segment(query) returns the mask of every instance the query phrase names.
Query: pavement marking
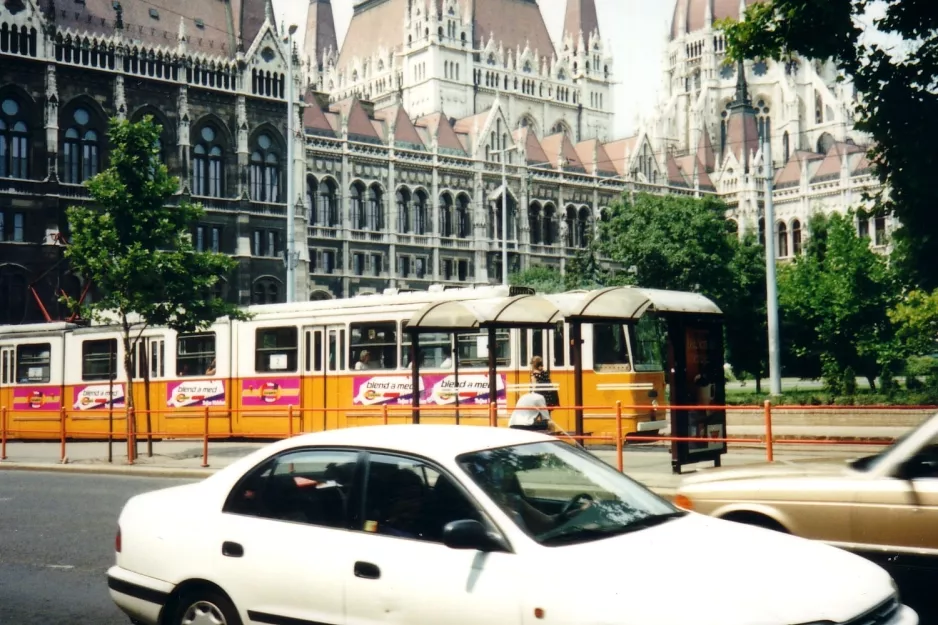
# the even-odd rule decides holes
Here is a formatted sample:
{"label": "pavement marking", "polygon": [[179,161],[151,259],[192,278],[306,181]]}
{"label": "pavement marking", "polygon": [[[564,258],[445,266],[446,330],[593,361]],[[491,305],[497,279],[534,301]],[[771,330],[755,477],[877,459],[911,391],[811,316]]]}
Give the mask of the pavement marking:
{"label": "pavement marking", "polygon": [[44,565],[46,569],[47,568],[53,569],[66,570],[72,569],[75,567],[72,565],[61,565],[52,564],[48,565]]}

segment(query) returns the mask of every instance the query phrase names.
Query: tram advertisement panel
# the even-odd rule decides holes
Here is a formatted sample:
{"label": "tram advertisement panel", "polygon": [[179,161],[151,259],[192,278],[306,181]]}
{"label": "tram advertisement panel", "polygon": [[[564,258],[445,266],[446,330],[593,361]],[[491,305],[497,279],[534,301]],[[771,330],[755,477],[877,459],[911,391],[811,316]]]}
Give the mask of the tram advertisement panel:
{"label": "tram advertisement panel", "polygon": [[62,406],[61,388],[54,386],[26,386],[24,387],[15,387],[13,393],[13,406],[15,410],[60,410]]}
{"label": "tram advertisement panel", "polygon": [[[455,405],[458,398],[460,404],[488,404],[490,401],[489,374],[460,374],[457,387],[455,374],[430,374],[419,377],[420,402],[424,405]],[[386,404],[409,405],[413,403],[413,386],[412,377],[408,375],[400,376],[355,376],[353,384],[353,404],[366,406]],[[497,391],[497,402],[501,404],[506,401],[506,376],[499,373],[496,377]]]}
{"label": "tram advertisement panel", "polygon": [[199,407],[226,406],[225,385],[225,380],[194,380],[167,384],[167,406],[176,408],[185,407]]}
{"label": "tram advertisement panel", "polygon": [[120,383],[112,384],[81,385],[74,388],[74,395],[73,408],[79,410],[103,409],[108,407],[121,408],[125,407],[124,385]]}
{"label": "tram advertisement panel", "polygon": [[241,397],[243,406],[260,407],[298,405],[300,396],[300,378],[255,378],[242,380]]}

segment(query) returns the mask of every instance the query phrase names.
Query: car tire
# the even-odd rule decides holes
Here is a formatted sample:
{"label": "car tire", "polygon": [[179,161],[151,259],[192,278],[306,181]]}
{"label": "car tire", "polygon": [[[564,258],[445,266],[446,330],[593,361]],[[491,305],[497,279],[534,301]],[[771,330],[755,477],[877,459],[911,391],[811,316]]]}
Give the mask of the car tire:
{"label": "car tire", "polygon": [[234,605],[224,594],[212,589],[195,589],[184,592],[175,603],[176,609],[166,625],[243,625],[240,617]]}
{"label": "car tire", "polygon": [[791,534],[785,527],[770,517],[761,514],[753,513],[739,513],[727,515],[724,519],[730,521],[749,525],[786,534]]}

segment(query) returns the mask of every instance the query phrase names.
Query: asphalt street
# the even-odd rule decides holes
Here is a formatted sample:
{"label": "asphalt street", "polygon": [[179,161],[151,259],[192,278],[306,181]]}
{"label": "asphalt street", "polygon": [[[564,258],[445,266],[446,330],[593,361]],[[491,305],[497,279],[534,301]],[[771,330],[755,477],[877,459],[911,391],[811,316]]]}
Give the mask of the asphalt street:
{"label": "asphalt street", "polygon": [[133,495],[155,489],[185,483],[179,480],[8,471],[0,473],[0,625],[129,625],[129,619],[113,605],[107,590],[106,571],[114,562],[114,542],[118,515],[125,502]]}
{"label": "asphalt street", "polygon": [[[114,562],[113,546],[118,514],[126,500],[137,493],[184,483],[188,480],[33,472],[7,471],[0,473],[0,625],[126,625],[130,622],[111,602],[106,585],[106,570]],[[938,601],[934,601],[934,590],[938,585],[938,574],[896,571],[905,602],[921,613],[923,625],[938,625]]]}

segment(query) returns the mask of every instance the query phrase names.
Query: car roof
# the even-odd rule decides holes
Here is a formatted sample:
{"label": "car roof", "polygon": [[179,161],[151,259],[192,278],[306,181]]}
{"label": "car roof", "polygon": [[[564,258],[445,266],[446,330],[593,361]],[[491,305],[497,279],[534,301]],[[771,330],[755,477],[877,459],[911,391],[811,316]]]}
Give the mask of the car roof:
{"label": "car roof", "polygon": [[334,445],[379,448],[434,458],[452,458],[462,454],[487,449],[520,444],[557,441],[556,438],[539,433],[517,429],[476,426],[424,424],[401,424],[352,427],[300,435],[289,439],[289,447],[308,445]]}

